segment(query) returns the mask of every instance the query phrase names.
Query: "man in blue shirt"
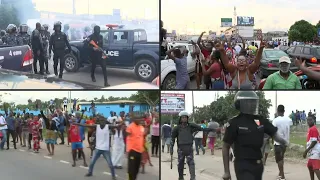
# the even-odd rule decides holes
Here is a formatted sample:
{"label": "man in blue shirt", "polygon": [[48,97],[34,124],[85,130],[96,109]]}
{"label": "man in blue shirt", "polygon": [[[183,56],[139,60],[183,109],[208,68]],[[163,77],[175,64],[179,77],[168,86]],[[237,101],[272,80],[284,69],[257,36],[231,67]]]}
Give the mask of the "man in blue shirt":
{"label": "man in blue shirt", "polygon": [[7,136],[7,150],[9,150],[9,144],[10,140],[9,142],[10,134],[13,140],[14,148],[14,149],[18,149],[16,147],[16,130],[15,132],[16,128],[15,119],[13,116],[13,112],[10,112],[8,116],[6,117],[7,127],[8,125]]}
{"label": "man in blue shirt", "polygon": [[65,117],[64,117],[62,112],[60,112],[58,119],[59,117],[59,123],[58,128],[61,135],[61,141],[63,141],[59,144],[62,145],[64,144],[64,138],[65,124]]}

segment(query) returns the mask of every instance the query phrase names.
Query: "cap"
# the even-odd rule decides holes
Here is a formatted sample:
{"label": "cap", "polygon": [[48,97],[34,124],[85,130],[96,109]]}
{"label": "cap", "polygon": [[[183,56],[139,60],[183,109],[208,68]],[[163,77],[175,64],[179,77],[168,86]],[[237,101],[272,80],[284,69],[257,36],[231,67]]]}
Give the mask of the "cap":
{"label": "cap", "polygon": [[279,63],[282,63],[283,62],[291,64],[291,61],[289,57],[285,56],[284,56],[279,59]]}

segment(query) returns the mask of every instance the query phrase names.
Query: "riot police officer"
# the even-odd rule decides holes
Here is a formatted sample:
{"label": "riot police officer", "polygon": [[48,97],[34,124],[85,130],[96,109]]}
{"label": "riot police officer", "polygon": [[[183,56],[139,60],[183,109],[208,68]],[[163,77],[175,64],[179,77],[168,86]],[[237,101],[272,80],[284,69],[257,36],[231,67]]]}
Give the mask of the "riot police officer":
{"label": "riot police officer", "polygon": [[175,127],[173,128],[172,133],[170,151],[171,157],[173,154],[173,148],[175,143],[175,139],[177,139],[178,159],[178,168],[179,180],[183,180],[184,179],[183,174],[184,168],[185,158],[187,159],[187,163],[189,167],[190,177],[191,180],[195,180],[195,167],[193,149],[193,144],[194,138],[193,133],[197,132],[198,131],[215,131],[218,129],[201,128],[201,126],[191,123],[188,122],[189,116],[188,112],[182,111],[179,114],[179,124]]}
{"label": "riot police officer", "polygon": [[17,37],[17,32],[16,34],[17,29],[16,25],[12,24],[9,24],[7,27],[7,34],[5,35],[4,42],[6,45],[13,46],[17,46],[22,45],[22,41]]}
{"label": "riot police officer", "polygon": [[5,30],[1,30],[0,35],[2,42],[4,42],[5,34],[6,36],[6,31]]}
{"label": "riot police officer", "polygon": [[91,73],[91,77],[93,82],[96,82],[95,75],[94,76],[95,69],[97,64],[100,64],[103,72],[104,78],[104,86],[106,87],[110,86],[108,83],[107,77],[106,64],[106,60],[102,59],[102,52],[100,51],[92,45],[89,43],[92,39],[99,47],[103,48],[103,38],[101,34],[100,36],[100,28],[99,26],[95,26],[94,29],[93,34],[90,35],[86,40],[89,45],[90,52],[90,57],[92,61]]}
{"label": "riot police officer", "polygon": [[23,44],[23,45],[27,45],[31,46],[30,35],[28,33],[28,25],[24,24],[21,24],[19,27],[19,31],[20,29],[19,33],[18,37],[19,37]]}
{"label": "riot police officer", "polygon": [[41,28],[41,31],[40,31],[42,38],[42,40],[44,51],[43,55],[44,61],[46,72],[46,74],[50,74],[49,70],[48,69],[48,61],[49,57],[48,56],[48,51],[49,41],[50,35],[49,37],[46,31],[45,25],[44,24]]}
{"label": "riot police officer", "polygon": [[67,46],[68,50],[68,53],[71,53],[71,47],[68,41],[67,35],[65,33],[61,32],[61,22],[55,22],[54,25],[53,30],[54,28],[54,32],[51,36],[49,42],[49,60],[51,57],[51,50],[52,50],[54,54],[53,58],[54,64],[54,72],[57,77],[58,74],[57,67],[60,59],[60,68],[59,78],[62,78],[63,74],[64,67],[65,63],[64,57],[66,53],[65,52]]}
{"label": "riot police officer", "polygon": [[224,180],[231,180],[229,165],[229,154],[230,146],[233,145],[234,146],[233,150],[235,158],[234,162],[235,172],[237,180],[262,180],[262,176],[264,168],[262,158],[263,158],[261,150],[264,142],[264,133],[268,134],[271,137],[278,142],[282,144],[287,146],[288,142],[279,136],[277,132],[277,128],[272,125],[269,121],[263,118],[258,115],[259,109],[259,98],[254,91],[240,91],[235,95],[234,102],[235,108],[240,111],[239,115],[231,119],[226,125],[226,129],[225,134],[223,140],[223,147],[222,151],[223,155],[224,170],[225,172],[223,176]]}
{"label": "riot police officer", "polygon": [[40,70],[39,74],[44,75],[44,62],[43,55],[44,51],[42,37],[40,32],[41,30],[41,25],[40,23],[36,23],[36,29],[32,32],[31,37],[31,42],[34,58],[34,64],[33,62],[34,69],[34,73],[36,74],[38,73],[37,68],[37,62],[39,61]]}

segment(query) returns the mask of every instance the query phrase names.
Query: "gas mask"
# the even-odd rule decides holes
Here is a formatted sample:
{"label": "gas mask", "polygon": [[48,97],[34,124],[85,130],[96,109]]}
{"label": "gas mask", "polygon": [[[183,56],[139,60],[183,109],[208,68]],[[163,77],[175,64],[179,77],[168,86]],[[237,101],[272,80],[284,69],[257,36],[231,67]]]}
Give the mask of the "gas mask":
{"label": "gas mask", "polygon": [[288,73],[290,69],[290,64],[288,63],[280,63],[279,66],[280,71],[283,73]]}

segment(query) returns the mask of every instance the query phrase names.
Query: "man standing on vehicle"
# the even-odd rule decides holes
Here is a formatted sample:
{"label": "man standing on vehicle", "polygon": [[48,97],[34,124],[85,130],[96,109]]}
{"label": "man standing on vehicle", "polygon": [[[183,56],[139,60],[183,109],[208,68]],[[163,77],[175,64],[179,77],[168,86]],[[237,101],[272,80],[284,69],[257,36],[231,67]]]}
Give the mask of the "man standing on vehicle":
{"label": "man standing on vehicle", "polygon": [[7,33],[4,38],[4,40],[3,38],[5,44],[11,46],[17,46],[22,45],[22,42],[18,40],[20,39],[18,38],[16,33],[17,29],[16,25],[12,24],[9,24],[7,28]]}
{"label": "man standing on vehicle", "polygon": [[31,38],[31,42],[34,58],[34,64],[33,62],[34,69],[34,73],[37,74],[37,62],[39,59],[40,73],[42,75],[44,75],[44,69],[43,50],[42,38],[40,32],[41,28],[41,24],[40,23],[36,23],[36,28],[32,33]]}
{"label": "man standing on vehicle", "polygon": [[65,33],[61,32],[61,22],[55,22],[54,25],[54,31],[55,31],[50,38],[49,45],[49,60],[51,57],[51,50],[53,50],[54,55],[53,59],[54,63],[54,72],[56,76],[58,75],[58,71],[57,69],[59,58],[60,60],[60,66],[59,71],[60,69],[59,78],[62,78],[65,63],[64,59],[66,46],[67,48],[68,46],[68,53],[71,53],[71,47],[68,41],[67,35]]}
{"label": "man standing on vehicle", "polygon": [[91,77],[93,82],[96,82],[95,75],[94,76],[95,69],[97,64],[100,64],[103,72],[104,78],[104,86],[106,87],[111,86],[108,84],[107,75],[106,64],[106,60],[102,58],[102,52],[97,48],[90,44],[90,41],[94,41],[100,48],[103,48],[103,38],[101,34],[100,36],[100,27],[98,26],[94,26],[93,34],[90,35],[87,39],[87,41],[89,45],[90,53],[90,57],[92,61],[91,73]]}
{"label": "man standing on vehicle", "polygon": [[41,28],[41,34],[43,42],[44,53],[43,54],[44,62],[46,70],[46,74],[50,74],[49,70],[48,69],[48,48],[49,44],[50,34],[47,30],[48,30],[48,25],[43,25]]}
{"label": "man standing on vehicle", "polygon": [[18,36],[23,45],[27,45],[31,46],[30,35],[28,33],[28,25],[24,24],[21,24],[19,27],[19,32]]}

